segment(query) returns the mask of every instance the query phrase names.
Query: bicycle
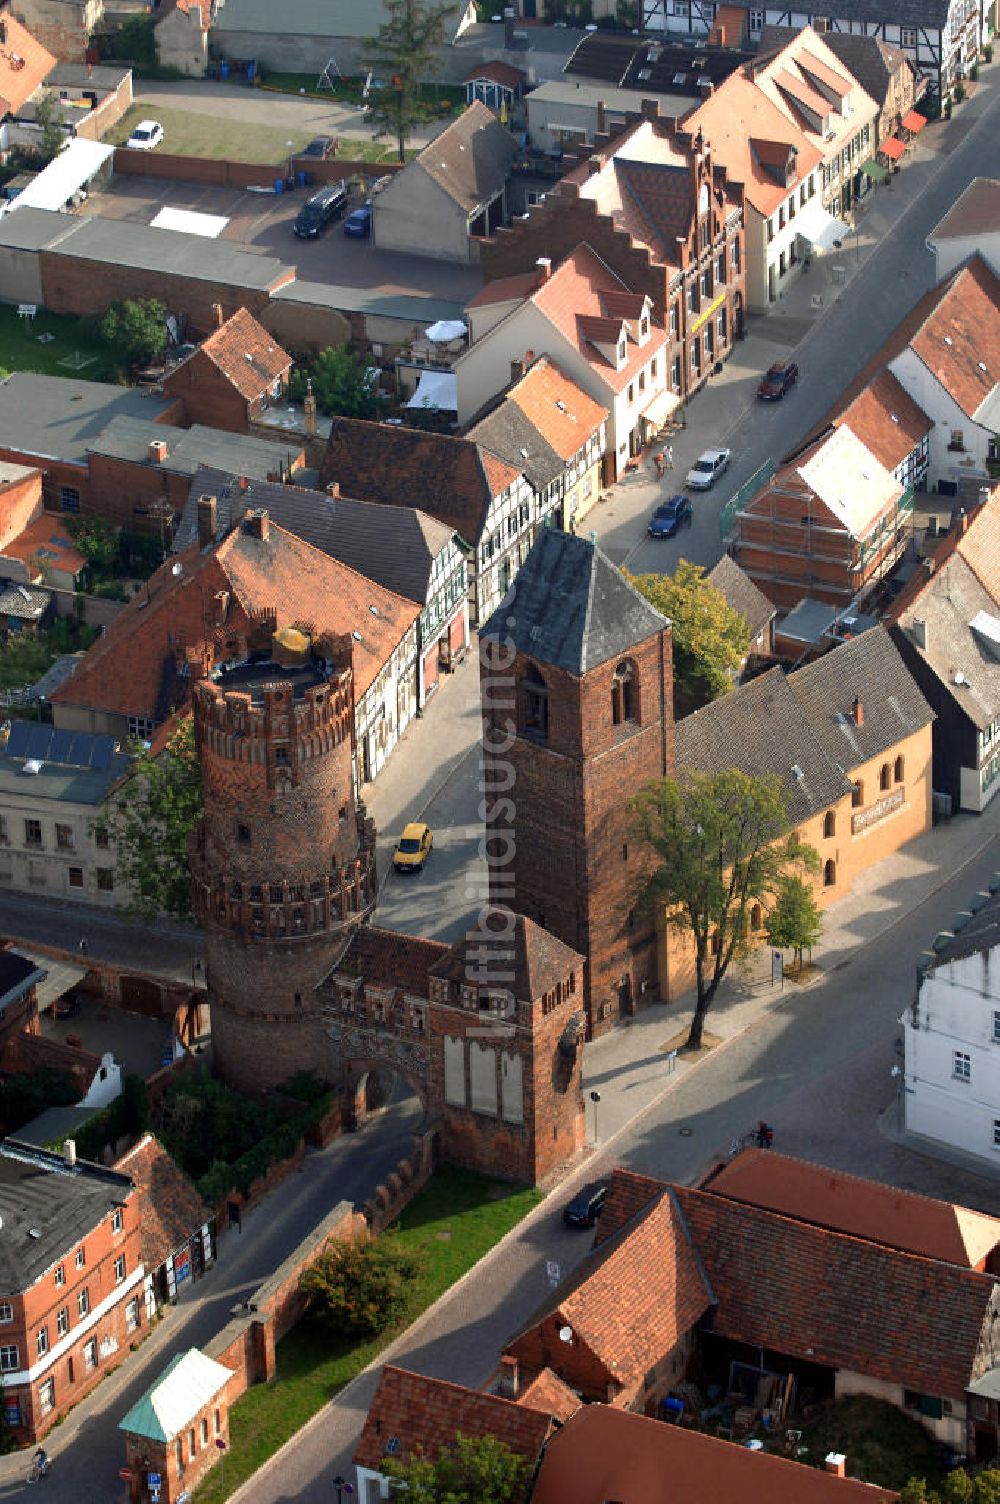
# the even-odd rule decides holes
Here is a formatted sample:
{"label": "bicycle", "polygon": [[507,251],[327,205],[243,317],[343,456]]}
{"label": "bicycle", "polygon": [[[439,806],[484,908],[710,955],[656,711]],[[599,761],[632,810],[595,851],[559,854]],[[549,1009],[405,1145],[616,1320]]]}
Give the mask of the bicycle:
{"label": "bicycle", "polygon": [[32,1484],[36,1483],[40,1479],[46,1477],[51,1468],[51,1459],[46,1458],[43,1463],[36,1458],[28,1472],[26,1478],[27,1483]]}

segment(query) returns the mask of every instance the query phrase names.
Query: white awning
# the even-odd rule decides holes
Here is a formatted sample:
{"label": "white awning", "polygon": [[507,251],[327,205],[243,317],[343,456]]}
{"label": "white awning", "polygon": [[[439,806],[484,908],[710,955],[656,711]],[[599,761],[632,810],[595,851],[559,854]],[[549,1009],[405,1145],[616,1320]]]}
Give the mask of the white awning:
{"label": "white awning", "polygon": [[466,325],[459,320],[439,320],[424,331],[425,337],[435,343],[447,343],[465,336],[467,332]]}
{"label": "white awning", "polygon": [[29,206],[58,212],[99,173],[114,151],[115,147],[77,137],[72,140],[33,180],[9,205],[11,210]]}
{"label": "white awning", "polygon": [[641,416],[646,423],[658,430],[680,403],[680,396],[672,391],[665,390],[653,397],[642,412]]}
{"label": "white awning", "polygon": [[834,242],[839,241],[844,242],[847,236],[852,233],[850,226],[842,220],[831,215],[817,198],[808,203],[799,213],[794,223],[798,238],[808,243],[813,253],[819,255],[837,249]]}
{"label": "white awning", "polygon": [[198,235],[208,238],[218,238],[229,222],[227,217],[206,214],[194,211],[165,207],[159,211],[151,222],[151,227],[164,229]]}
{"label": "white awning", "polygon": [[32,952],[28,949],[20,947],[13,947],[13,952],[30,961],[46,973],[45,980],[39,983],[36,990],[37,1005],[40,1012],[47,1009],[85,977],[87,973],[87,967],[61,961]]}
{"label": "white awning", "polygon": [[453,373],[438,371],[422,371],[416,391],[404,405],[408,408],[437,409],[457,412],[457,378]]}

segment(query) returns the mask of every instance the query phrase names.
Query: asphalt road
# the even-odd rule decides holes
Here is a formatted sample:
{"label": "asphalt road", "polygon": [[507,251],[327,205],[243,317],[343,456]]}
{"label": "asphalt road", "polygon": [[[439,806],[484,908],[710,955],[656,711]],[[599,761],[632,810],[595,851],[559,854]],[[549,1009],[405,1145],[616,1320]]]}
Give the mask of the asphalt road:
{"label": "asphalt road", "polygon": [[[915,955],[1000,865],[996,817],[982,827],[992,842],[922,902],[907,909],[906,879],[898,879],[893,896],[897,915],[877,937],[856,943],[818,985],[804,992],[791,988],[728,1045],[713,1053],[624,1128],[579,1174],[582,1179],[614,1164],[690,1184],[727,1151],[732,1139],[763,1117],[775,1126],[777,1149],[905,1187],[962,1201],[1000,1215],[1000,1182],[922,1156],[887,1140],[878,1126],[879,1113],[893,1102],[898,1018],[913,996]],[[590,1239],[564,1229],[558,1213],[571,1191],[565,1186],[552,1203],[545,1203],[387,1352],[385,1360],[470,1386],[480,1386],[491,1374],[504,1341],[527,1322],[548,1293],[547,1261],[557,1262],[564,1277],[585,1257]],[[351,1478],[351,1453],[377,1381],[377,1369],[359,1377],[235,1496],[243,1504],[330,1504],[332,1479],[338,1472]]]}
{"label": "asphalt road", "polygon": [[202,933],[192,927],[160,922],[154,925],[131,919],[119,912],[11,890],[0,891],[0,934],[15,935],[24,942],[36,942],[76,952],[81,941],[85,942],[87,958],[117,963],[126,968],[179,981],[191,981],[195,962],[203,961]]}
{"label": "asphalt road", "polygon": [[[862,220],[861,269],[854,274],[856,255],[853,236],[838,258],[851,278],[841,293],[817,315],[809,312],[809,295],[823,291],[821,262],[788,293],[787,305],[762,319],[750,319],[748,340],[734,352],[733,365],[754,363],[745,377],[715,390],[712,383],[693,400],[688,413],[689,427],[673,439],[675,467],[659,488],[666,495],[683,490],[683,476],[706,446],[728,446],[734,451],[730,469],[712,491],[693,497],[694,524],[674,540],[648,540],[644,530],[659,493],[648,473],[617,486],[610,502],[591,511],[585,522],[616,562],[625,562],[633,572],[671,571],[680,556],[711,567],[721,555],[719,515],[732,494],[769,458],[781,459],[826,413],[851,379],[934,282],[934,259],[924,243],[931,230],[974,177],[995,175],[1000,85],[1000,69],[987,69],[976,95],[943,131],[946,154],[927,153],[907,165],[892,190],[879,189]],[[794,353],[801,370],[800,382],[780,403],[757,402],[754,393],[758,376],[771,361]],[[881,226],[887,231],[869,250],[865,242]]]}
{"label": "asphalt road", "polygon": [[[204,1278],[192,1285],[175,1308],[167,1308],[163,1321],[137,1354],[78,1406],[46,1442],[54,1467],[44,1486],[47,1504],[103,1504],[124,1499],[128,1488],[116,1478],[124,1459],[118,1421],[146,1390],[176,1353],[205,1343],[226,1324],[231,1306],[247,1298],[282,1262],[340,1200],[361,1204],[412,1146],[412,1136],[423,1114],[416,1096],[404,1095],[397,1083],[394,1107],[371,1120],[361,1134],[339,1137],[327,1149],[308,1153],[301,1171],[284,1182],[246,1218],[242,1231],[227,1231],[219,1242],[217,1264]],[[0,1460],[0,1500],[13,1499],[26,1490],[27,1455]]]}

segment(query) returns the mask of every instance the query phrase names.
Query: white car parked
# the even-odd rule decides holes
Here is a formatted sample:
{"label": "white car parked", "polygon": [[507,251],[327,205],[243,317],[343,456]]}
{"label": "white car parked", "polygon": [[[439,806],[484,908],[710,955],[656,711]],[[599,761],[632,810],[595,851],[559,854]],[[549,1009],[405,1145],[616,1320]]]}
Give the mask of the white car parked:
{"label": "white car parked", "polygon": [[685,484],[689,489],[708,490],[729,466],[731,453],[728,448],[706,450],[687,474]]}
{"label": "white car parked", "polygon": [[134,129],[126,144],[128,149],[148,151],[153,149],[162,143],[164,139],[164,131],[161,124],[152,120],[142,120]]}

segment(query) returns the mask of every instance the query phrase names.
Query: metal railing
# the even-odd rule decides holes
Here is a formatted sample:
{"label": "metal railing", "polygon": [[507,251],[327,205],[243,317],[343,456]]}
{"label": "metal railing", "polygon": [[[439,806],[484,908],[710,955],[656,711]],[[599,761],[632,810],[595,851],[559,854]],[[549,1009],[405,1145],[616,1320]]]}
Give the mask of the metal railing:
{"label": "metal railing", "polygon": [[737,491],[728,503],[724,506],[720,515],[720,536],[724,542],[730,538],[733,530],[732,525],[736,516],[749,498],[772,478],[777,469],[777,463],[772,459],[767,459]]}

